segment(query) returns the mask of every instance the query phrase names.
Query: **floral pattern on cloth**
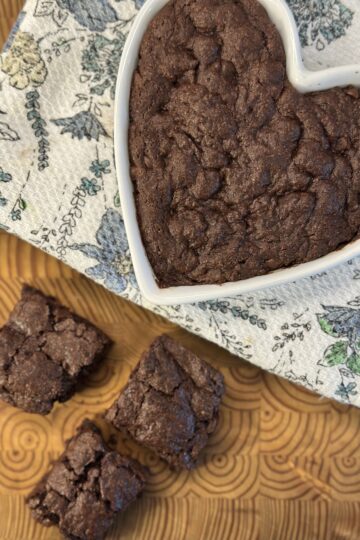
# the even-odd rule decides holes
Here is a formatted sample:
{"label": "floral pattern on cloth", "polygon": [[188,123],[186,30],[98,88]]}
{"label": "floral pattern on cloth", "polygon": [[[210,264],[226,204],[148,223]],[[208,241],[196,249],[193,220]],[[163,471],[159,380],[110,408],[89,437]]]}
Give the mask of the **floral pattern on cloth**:
{"label": "floral pattern on cloth", "polygon": [[16,35],[9,51],[2,62],[1,69],[4,73],[9,75],[9,84],[14,87],[20,90],[27,88],[30,84],[36,87],[42,85],[45,81],[47,74],[47,69],[44,61],[41,56],[41,51],[39,45],[32,34],[25,32],[19,31]]}
{"label": "floral pattern on cloth", "polygon": [[[52,254],[114,292],[155,312],[259,366],[326,396],[360,406],[360,257],[335,269],[291,284],[246,295],[195,304],[162,307],[149,304],[140,294],[133,271],[122,215],[114,165],[113,138],[113,110],[117,72],[124,43],[142,0],[28,0],[0,57],[0,226]],[[330,63],[359,62],[360,6],[356,0],[287,0],[295,15],[302,43],[305,64],[319,70]]]}
{"label": "floral pattern on cloth", "polygon": [[350,9],[340,0],[286,0],[293,12],[298,28],[300,40],[303,47],[311,45],[315,45],[318,50],[324,49],[326,45],[345,35],[346,31],[351,25],[355,13]]}
{"label": "floral pattern on cloth", "polygon": [[96,280],[101,282],[109,289],[118,294],[124,293],[129,286],[137,287],[135,276],[133,270],[123,221],[118,211],[109,207],[101,220],[101,224],[96,234],[96,239],[97,245],[85,243],[72,245],[71,249],[78,250],[91,259],[97,261],[97,265],[87,268],[85,271],[86,275]]}

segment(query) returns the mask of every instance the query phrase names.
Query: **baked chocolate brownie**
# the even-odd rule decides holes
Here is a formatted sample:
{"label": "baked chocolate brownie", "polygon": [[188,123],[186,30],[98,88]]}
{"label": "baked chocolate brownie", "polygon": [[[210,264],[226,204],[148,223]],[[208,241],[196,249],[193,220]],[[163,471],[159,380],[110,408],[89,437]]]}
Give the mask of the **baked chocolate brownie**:
{"label": "baked chocolate brownie", "polygon": [[190,469],[195,466],[200,452],[206,445],[210,434],[215,430],[218,418],[220,401],[224,391],[223,375],[197,356],[174,341],[170,337],[163,335],[155,340],[148,351],[143,354],[138,364],[132,373],[129,381],[107,413],[106,418],[118,429],[123,430],[139,443],[153,450],[173,467]]}
{"label": "baked chocolate brownie", "polygon": [[360,102],[358,90],[352,87],[302,94],[296,91],[288,81],[285,69],[285,56],[281,37],[262,7],[256,0],[171,0],[153,19],[143,39],[131,91],[129,141],[132,179],[134,183],[138,217],[143,240],[150,262],[161,286],[225,282],[243,279],[318,258],[359,237],[360,214]]}
{"label": "baked chocolate brownie", "polygon": [[74,393],[77,381],[100,361],[111,342],[100,329],[98,329],[88,321],[76,315],[52,298],[35,289],[25,285],[22,291],[22,295],[11,314],[6,324],[0,331],[0,398],[15,406],[34,413],[45,414],[49,413],[55,401],[65,402]]}
{"label": "baked chocolate brownie", "polygon": [[117,514],[122,511],[137,498],[143,489],[145,480],[145,472],[139,463],[108,449],[104,442],[100,432],[92,422],[85,421],[78,430],[76,435],[67,443],[64,453],[29,496],[27,502],[35,519],[46,526],[58,525],[65,537],[71,540],[99,540],[104,538],[107,530],[112,524]]}

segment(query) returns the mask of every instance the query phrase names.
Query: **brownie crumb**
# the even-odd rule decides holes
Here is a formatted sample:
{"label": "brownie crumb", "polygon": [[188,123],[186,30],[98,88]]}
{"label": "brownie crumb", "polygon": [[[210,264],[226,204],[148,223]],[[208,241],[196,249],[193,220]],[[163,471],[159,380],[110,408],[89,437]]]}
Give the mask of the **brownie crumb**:
{"label": "brownie crumb", "polygon": [[145,248],[160,287],[231,282],[248,278],[316,259],[337,249],[359,237],[360,215],[360,90],[351,87],[301,94],[287,80],[285,52],[279,33],[258,0],[171,0],[153,19],[144,35],[132,84],[130,102],[129,152],[139,224]]}
{"label": "brownie crumb", "polygon": [[64,402],[72,396],[75,391],[79,379],[93,369],[103,357],[111,342],[105,334],[88,321],[76,315],[53,298],[45,295],[40,291],[25,285],[20,298],[4,327],[0,329],[0,398],[12,405],[29,412],[43,414],[49,413],[56,401]]}
{"label": "brownie crumb", "polygon": [[102,540],[119,512],[124,511],[142,492],[145,482],[145,469],[136,461],[123,456],[107,447],[97,427],[91,421],[85,421],[80,427],[74,437],[68,441],[64,453],[54,464],[50,471],[28,497],[27,502],[35,519],[46,526],[57,525],[66,538],[73,540]]}
{"label": "brownie crumb", "polygon": [[191,469],[195,467],[201,450],[206,446],[209,435],[215,430],[218,419],[220,402],[224,391],[223,375],[187,349],[181,346],[169,337],[164,335],[155,340],[148,351],[143,354],[139,362],[131,374],[129,381],[107,413],[105,418],[118,429],[124,431],[140,444],[152,450],[176,469]]}

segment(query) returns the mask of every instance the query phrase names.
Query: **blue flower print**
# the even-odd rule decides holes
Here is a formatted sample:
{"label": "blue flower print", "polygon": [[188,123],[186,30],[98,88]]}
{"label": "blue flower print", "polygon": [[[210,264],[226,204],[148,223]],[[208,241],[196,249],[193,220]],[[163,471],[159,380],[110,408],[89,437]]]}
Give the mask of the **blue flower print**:
{"label": "blue flower print", "polygon": [[292,10],[297,24],[301,43],[303,47],[314,44],[318,50],[323,50],[326,45],[345,35],[346,31],[351,25],[354,13],[339,0],[286,0]]}
{"label": "blue flower print", "polygon": [[111,171],[109,167],[110,165],[110,161],[108,160],[101,161],[97,160],[94,160],[91,165],[90,167],[90,171],[98,178],[102,177],[103,174],[109,174]]}
{"label": "blue flower print", "polygon": [[97,181],[95,178],[91,179],[84,177],[81,181],[81,188],[85,190],[86,193],[90,196],[95,196],[98,192],[101,189],[99,185],[97,185]]}
{"label": "blue flower print", "polygon": [[12,176],[11,174],[6,172],[0,166],[0,182],[8,183],[9,182],[12,180]]}
{"label": "blue flower print", "polygon": [[107,0],[56,0],[59,7],[71,13],[79,24],[94,32],[101,32],[105,30],[108,23],[115,22],[118,20],[116,12]]}
{"label": "blue flower print", "polygon": [[110,39],[102,35],[98,34],[90,36],[87,47],[83,51],[81,62],[82,68],[84,72],[85,79],[89,81],[90,89],[90,93],[93,95],[103,96],[106,91],[109,90],[111,99],[115,99],[115,90],[119,64],[121,55],[125,41],[125,36],[118,32],[116,39]]}
{"label": "blue flower print", "polygon": [[356,383],[355,382],[351,382],[346,385],[342,381],[335,392],[335,395],[338,395],[343,401],[348,402],[350,401],[350,396],[353,396],[357,395],[356,387]]}
{"label": "blue flower print", "polygon": [[136,286],[135,276],[132,269],[132,265],[128,250],[128,245],[123,221],[119,213],[113,209],[108,209],[103,216],[100,226],[96,234],[97,245],[85,243],[71,245],[71,249],[78,250],[88,257],[95,260],[99,263],[85,270],[86,274],[97,281],[102,281],[105,286],[117,294],[123,293],[129,284]]}
{"label": "blue flower print", "polygon": [[108,136],[104,128],[94,114],[89,111],[83,111],[73,116],[73,117],[51,120],[56,126],[64,126],[60,134],[70,133],[73,138],[77,138],[80,140],[84,138],[89,140],[94,139],[99,142],[100,136]]}
{"label": "blue flower print", "polygon": [[14,221],[20,221],[22,219],[21,216],[21,210],[17,209],[15,210],[14,208],[11,213],[11,219]]}

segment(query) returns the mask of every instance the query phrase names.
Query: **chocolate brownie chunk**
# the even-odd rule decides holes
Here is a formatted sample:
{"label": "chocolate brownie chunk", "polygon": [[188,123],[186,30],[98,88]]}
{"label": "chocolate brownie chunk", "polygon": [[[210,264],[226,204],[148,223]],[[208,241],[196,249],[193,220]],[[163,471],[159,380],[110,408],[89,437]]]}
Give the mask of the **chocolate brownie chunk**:
{"label": "chocolate brownie chunk", "polygon": [[132,373],[129,381],[107,413],[106,418],[118,429],[123,430],[139,443],[153,450],[173,467],[190,469],[194,467],[200,452],[206,445],[210,434],[215,430],[218,418],[220,401],[224,391],[223,377],[220,373],[190,351],[181,346],[166,335],[155,339],[148,351],[143,354],[138,364]]}
{"label": "chocolate brownie chunk", "polygon": [[24,285],[21,298],[15,307],[6,324],[0,331],[0,398],[15,406],[34,413],[45,414],[49,413],[55,401],[63,402],[70,398],[74,391],[79,378],[89,372],[101,359],[110,343],[105,334],[89,322],[73,313],[54,299],[31,287]]}
{"label": "chocolate brownie chunk", "polygon": [[129,141],[131,171],[142,238],[152,267],[161,286],[229,282],[250,277],[318,258],[359,237],[360,215],[360,92],[352,87],[302,94],[293,89],[286,76],[284,48],[279,33],[260,4],[254,0],[172,0],[153,18],[143,39],[131,91]]}
{"label": "chocolate brownie chunk", "polygon": [[62,533],[71,540],[99,540],[104,538],[107,530],[112,524],[117,514],[127,508],[139,495],[143,490],[145,479],[144,470],[139,463],[107,448],[97,427],[89,421],[85,421],[78,430],[76,435],[67,443],[64,453],[54,465],[51,470],[28,497],[27,502],[35,519],[46,526],[58,525]]}

